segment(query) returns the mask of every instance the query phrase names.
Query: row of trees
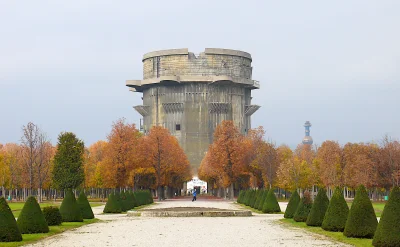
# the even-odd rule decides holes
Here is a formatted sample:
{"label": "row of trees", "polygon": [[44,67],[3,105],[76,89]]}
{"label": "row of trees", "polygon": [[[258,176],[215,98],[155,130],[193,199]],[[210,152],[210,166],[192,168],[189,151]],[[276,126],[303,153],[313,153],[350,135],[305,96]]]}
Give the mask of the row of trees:
{"label": "row of trees", "polygon": [[217,128],[214,134],[214,140],[200,166],[199,175],[201,179],[209,182],[209,189],[222,188],[230,188],[228,193],[231,199],[238,189],[251,187],[266,188],[278,187],[287,190],[292,190],[297,188],[306,189],[311,189],[315,186],[328,188],[331,194],[335,186],[347,187],[347,197],[357,185],[363,184],[377,195],[379,191],[387,190],[394,185],[398,186],[400,182],[400,143],[385,135],[380,144],[374,143],[348,143],[343,146],[334,141],[325,141],[320,146],[300,145],[293,151],[287,145],[276,146],[273,142],[264,140],[265,133],[262,127],[250,131],[247,136],[242,135],[234,125],[232,121],[224,121]]}
{"label": "row of trees", "polygon": [[85,149],[84,143],[71,132],[64,132],[59,135],[57,145],[53,146],[43,131],[34,124],[30,123],[22,128],[23,135],[19,144],[14,143],[0,144],[0,186],[3,197],[7,194],[13,197],[25,198],[36,193],[41,202],[44,188],[49,195],[49,191],[62,190],[69,188],[85,188],[95,192],[106,188],[111,189],[133,187],[137,189],[158,189],[158,194],[162,197],[163,187],[180,188],[184,181],[190,180],[192,176],[190,166],[186,156],[175,138],[163,127],[153,127],[148,135],[144,136],[136,129],[134,124],[125,123],[125,119],[120,119],[113,123],[111,131],[106,141],[99,141]]}

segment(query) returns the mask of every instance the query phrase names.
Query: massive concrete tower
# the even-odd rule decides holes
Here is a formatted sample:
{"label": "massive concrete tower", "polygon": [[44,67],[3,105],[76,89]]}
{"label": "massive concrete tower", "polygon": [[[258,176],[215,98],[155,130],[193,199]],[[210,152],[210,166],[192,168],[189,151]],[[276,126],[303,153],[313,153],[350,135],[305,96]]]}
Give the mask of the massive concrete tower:
{"label": "massive concrete tower", "polygon": [[143,117],[143,133],[148,133],[152,126],[159,125],[166,127],[178,140],[181,146],[185,151],[195,174],[213,138],[213,134],[216,127],[222,120],[232,120],[242,133],[246,133],[251,127],[251,121],[250,116],[261,107],[251,104],[251,89],[259,89],[259,82],[252,79],[251,54],[241,51],[224,49],[206,48],[204,52],[196,55],[185,49],[174,49],[150,52],[143,56],[143,80],[127,80],[126,85],[131,88],[131,91],[143,93],[143,105],[133,106]]}

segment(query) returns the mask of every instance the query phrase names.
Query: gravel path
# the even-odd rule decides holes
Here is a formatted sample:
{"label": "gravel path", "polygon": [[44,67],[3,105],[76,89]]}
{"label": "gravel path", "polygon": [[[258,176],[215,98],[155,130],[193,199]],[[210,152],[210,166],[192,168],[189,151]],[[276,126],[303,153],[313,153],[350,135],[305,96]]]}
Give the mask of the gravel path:
{"label": "gravel path", "polygon": [[[92,224],[51,237],[30,246],[57,246],[61,247],[90,246],[152,246],[156,247],[219,246],[331,246],[346,246],[329,240],[318,235],[313,235],[297,229],[282,227],[278,221],[284,215],[264,215],[256,214],[252,217],[226,217],[216,218],[210,217],[188,218],[165,218],[127,217],[123,215],[101,215],[104,206],[94,208],[96,217],[104,221],[103,222]],[[209,207],[225,209],[237,209],[241,207],[235,203],[221,200],[210,200],[204,201],[200,199],[196,203],[189,200],[172,200],[154,204],[147,208],[189,207],[193,206],[200,207]],[[287,205],[282,204],[282,209]]]}

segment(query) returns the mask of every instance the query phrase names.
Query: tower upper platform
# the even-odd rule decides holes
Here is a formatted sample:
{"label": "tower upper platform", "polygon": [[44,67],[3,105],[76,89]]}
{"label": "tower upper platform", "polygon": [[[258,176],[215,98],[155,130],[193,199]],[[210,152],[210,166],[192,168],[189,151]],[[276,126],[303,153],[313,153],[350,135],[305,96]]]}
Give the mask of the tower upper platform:
{"label": "tower upper platform", "polygon": [[143,92],[143,89],[150,87],[156,84],[165,83],[205,82],[206,83],[231,83],[240,84],[251,89],[258,89],[260,86],[258,81],[252,80],[252,69],[251,65],[252,59],[250,54],[246,52],[236,50],[213,48],[207,48],[201,53],[196,55],[186,49],[177,49],[163,50],[146,53],[143,57],[143,80],[127,80],[126,85],[134,91]]}

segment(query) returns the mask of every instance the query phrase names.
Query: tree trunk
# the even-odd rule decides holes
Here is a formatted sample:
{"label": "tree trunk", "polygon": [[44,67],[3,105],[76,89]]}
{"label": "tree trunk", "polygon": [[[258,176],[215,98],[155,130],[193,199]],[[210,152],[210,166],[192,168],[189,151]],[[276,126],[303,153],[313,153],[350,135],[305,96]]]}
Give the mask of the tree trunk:
{"label": "tree trunk", "polygon": [[228,196],[229,200],[233,200],[234,198],[234,185],[235,184],[231,183],[229,189],[229,191]]}
{"label": "tree trunk", "polygon": [[157,189],[158,202],[159,200],[160,202],[163,198],[162,199],[163,195],[163,187],[162,186],[158,186]]}

